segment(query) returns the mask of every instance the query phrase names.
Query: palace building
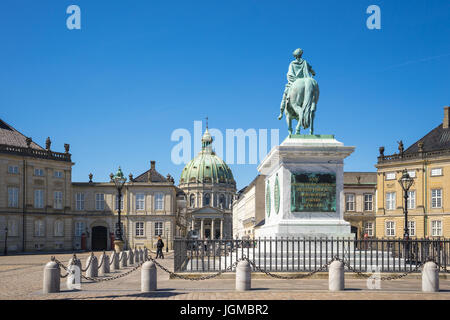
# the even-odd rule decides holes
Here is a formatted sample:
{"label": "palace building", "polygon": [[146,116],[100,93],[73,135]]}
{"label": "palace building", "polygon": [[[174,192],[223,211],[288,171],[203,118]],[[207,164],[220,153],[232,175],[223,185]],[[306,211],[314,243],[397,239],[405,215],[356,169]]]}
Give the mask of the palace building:
{"label": "palace building", "polygon": [[[3,244],[7,240],[8,251],[100,250],[111,250],[117,225],[118,202],[117,191],[112,180],[104,182],[93,182],[93,175],[89,173],[89,182],[72,182],[72,156],[69,152],[70,145],[64,144],[64,152],[52,151],[50,137],[46,142],[45,149],[0,119],[0,240]],[[151,161],[150,169],[134,178],[130,175],[122,191],[121,212],[125,249],[144,245],[154,249],[158,234],[171,250],[174,237],[186,233],[185,200],[184,193],[174,185],[174,180],[170,175],[162,176],[156,169],[155,161]]]}
{"label": "palace building", "polygon": [[189,228],[192,235],[197,235],[201,238],[212,239],[230,238],[232,235],[232,203],[236,190],[236,184],[231,171],[227,164],[213,151],[212,146],[213,140],[206,126],[206,130],[202,138],[202,150],[186,165],[182,171],[180,179],[179,188],[186,194],[187,208],[187,217],[191,224]]}
{"label": "palace building", "polygon": [[450,237],[450,111],[450,107],[446,106],[444,110],[443,122],[405,150],[401,141],[399,143],[399,152],[391,155],[384,155],[385,148],[381,146],[377,166],[377,190],[376,237],[402,238],[405,223],[403,190],[398,182],[405,168],[409,174],[415,181],[408,193],[407,207],[408,211],[408,226],[410,238],[429,238]]}

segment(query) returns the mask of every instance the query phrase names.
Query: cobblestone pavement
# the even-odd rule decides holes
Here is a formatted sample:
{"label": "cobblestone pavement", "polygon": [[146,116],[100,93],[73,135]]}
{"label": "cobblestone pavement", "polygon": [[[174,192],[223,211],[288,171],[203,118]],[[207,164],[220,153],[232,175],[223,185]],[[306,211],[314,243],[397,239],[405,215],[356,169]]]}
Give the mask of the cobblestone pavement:
{"label": "cobblestone pavement", "polygon": [[[65,285],[65,278],[61,282],[61,292],[56,294],[42,294],[43,266],[51,259],[49,253],[39,255],[28,255],[0,256],[0,299],[28,299],[32,300],[49,299],[153,299],[221,300],[236,299],[260,300],[271,299],[277,300],[354,299],[372,300],[399,299],[438,299],[450,300],[450,280],[440,279],[441,293],[421,293],[421,279],[406,278],[381,282],[381,290],[368,290],[366,286],[366,280],[358,279],[347,279],[345,292],[328,292],[328,279],[279,280],[275,279],[252,279],[252,290],[245,292],[235,292],[235,279],[215,279],[199,281],[179,280],[169,280],[168,274],[158,268],[158,291],[150,294],[140,294],[140,269],[124,277],[115,280],[98,283],[83,281],[81,291],[68,291]],[[157,260],[163,265],[171,269],[174,265],[170,253],[165,260]],[[72,254],[56,254],[57,259],[66,265]],[[82,260],[84,269],[88,252],[76,255]],[[123,272],[133,267],[127,267]],[[102,253],[96,252],[97,257]]]}

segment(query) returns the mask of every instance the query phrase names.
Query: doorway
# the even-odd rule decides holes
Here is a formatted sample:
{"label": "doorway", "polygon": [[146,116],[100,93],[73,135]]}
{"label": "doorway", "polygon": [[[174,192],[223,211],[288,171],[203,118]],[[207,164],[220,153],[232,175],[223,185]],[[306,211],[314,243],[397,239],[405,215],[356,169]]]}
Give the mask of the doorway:
{"label": "doorway", "polygon": [[97,226],[92,228],[92,250],[100,251],[107,250],[107,228],[102,226]]}

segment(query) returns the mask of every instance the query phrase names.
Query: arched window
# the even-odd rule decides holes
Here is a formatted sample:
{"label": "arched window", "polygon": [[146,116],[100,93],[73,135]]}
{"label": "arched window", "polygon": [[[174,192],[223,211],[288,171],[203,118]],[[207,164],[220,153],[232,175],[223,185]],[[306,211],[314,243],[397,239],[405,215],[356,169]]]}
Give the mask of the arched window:
{"label": "arched window", "polygon": [[225,207],[225,198],[224,194],[221,194],[219,198],[219,207],[222,209],[226,208]]}
{"label": "arched window", "polygon": [[209,206],[210,204],[210,197],[211,197],[209,193],[206,193],[204,196],[204,202],[203,200],[204,206]]}
{"label": "arched window", "polygon": [[190,196],[190,206],[191,208],[195,207],[195,196],[196,195],[192,194]]}

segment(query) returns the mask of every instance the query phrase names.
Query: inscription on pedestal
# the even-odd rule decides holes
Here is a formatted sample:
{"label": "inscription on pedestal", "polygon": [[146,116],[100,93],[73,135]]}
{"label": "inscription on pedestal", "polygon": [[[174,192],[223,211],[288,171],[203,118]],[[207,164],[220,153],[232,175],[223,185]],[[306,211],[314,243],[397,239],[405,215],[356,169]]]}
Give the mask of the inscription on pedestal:
{"label": "inscription on pedestal", "polygon": [[299,172],[291,174],[291,212],[336,212],[336,175],[333,173],[321,173]]}

